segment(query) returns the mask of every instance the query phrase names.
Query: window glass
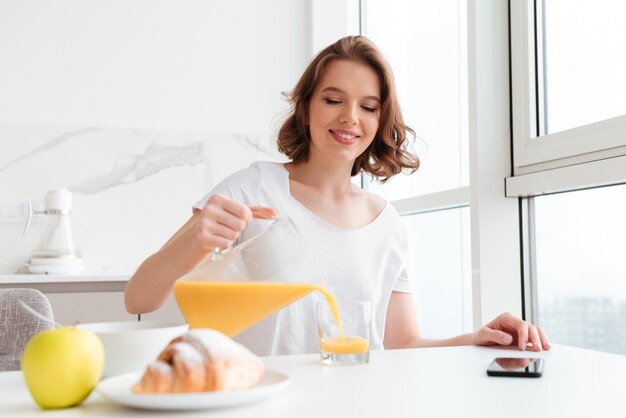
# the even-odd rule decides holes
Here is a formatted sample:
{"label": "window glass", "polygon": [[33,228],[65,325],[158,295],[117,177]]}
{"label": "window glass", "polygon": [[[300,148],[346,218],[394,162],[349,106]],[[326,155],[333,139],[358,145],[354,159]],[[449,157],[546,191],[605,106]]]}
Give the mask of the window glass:
{"label": "window glass", "polygon": [[383,186],[373,183],[369,185],[369,189],[392,200],[465,186],[469,185],[468,156],[467,114],[466,1],[455,0],[435,1],[384,0],[366,0],[364,10],[364,34],[374,41],[388,60],[394,71],[399,98],[406,123],[414,129],[418,138],[413,145],[413,150],[418,154],[422,164],[419,170],[411,176],[398,175]]}
{"label": "window glass", "polygon": [[472,330],[470,230],[469,207],[403,216],[402,218],[408,230],[410,251],[409,268],[410,277],[415,286],[414,298],[422,335],[428,338],[446,338]]}
{"label": "window glass", "polygon": [[545,327],[551,341],[564,344],[615,353],[626,354],[626,215],[626,186],[622,185],[539,197],[535,198],[537,275],[539,323]]}
{"label": "window glass", "polygon": [[544,64],[546,115],[546,133],[552,133],[626,114],[626,27],[623,22],[626,15],[626,2],[619,0],[574,1],[570,0],[543,0],[544,26]]}

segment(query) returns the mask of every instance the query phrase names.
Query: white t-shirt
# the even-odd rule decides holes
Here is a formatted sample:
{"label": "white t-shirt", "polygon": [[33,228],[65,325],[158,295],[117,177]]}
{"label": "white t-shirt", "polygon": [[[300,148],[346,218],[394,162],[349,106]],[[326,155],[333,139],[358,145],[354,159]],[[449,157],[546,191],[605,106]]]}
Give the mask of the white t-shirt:
{"label": "white t-shirt", "polygon": [[[412,293],[412,286],[408,279],[406,268],[408,249],[406,231],[397,212],[388,202],[377,218],[368,225],[354,229],[347,229],[334,226],[322,220],[293,197],[290,192],[289,174],[283,164],[270,162],[257,162],[225,179],[206,196],[195,204],[194,208],[202,209],[211,194],[222,194],[248,205],[273,207],[278,209],[281,216],[288,216],[304,239],[325,280],[324,286],[339,300],[370,300],[372,305],[372,323],[370,349],[375,350],[383,349],[384,330],[387,306],[392,291]],[[274,355],[313,353],[319,351],[319,339],[317,327],[316,301],[321,300],[315,293],[302,298],[238,335],[235,339],[259,355]],[[240,235],[238,242],[242,242],[261,232],[264,222],[252,222]]]}

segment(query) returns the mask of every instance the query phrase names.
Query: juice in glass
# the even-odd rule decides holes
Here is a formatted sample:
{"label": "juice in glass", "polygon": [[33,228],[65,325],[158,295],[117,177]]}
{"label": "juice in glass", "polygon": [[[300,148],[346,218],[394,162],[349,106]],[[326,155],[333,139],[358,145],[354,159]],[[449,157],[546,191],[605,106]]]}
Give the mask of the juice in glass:
{"label": "juice in glass", "polygon": [[332,310],[338,308],[322,302],[318,303],[318,326],[320,337],[320,351],[323,364],[330,365],[361,364],[369,363],[369,346],[371,318],[369,301],[346,301],[339,304],[341,312],[341,327],[338,327],[333,319]]}

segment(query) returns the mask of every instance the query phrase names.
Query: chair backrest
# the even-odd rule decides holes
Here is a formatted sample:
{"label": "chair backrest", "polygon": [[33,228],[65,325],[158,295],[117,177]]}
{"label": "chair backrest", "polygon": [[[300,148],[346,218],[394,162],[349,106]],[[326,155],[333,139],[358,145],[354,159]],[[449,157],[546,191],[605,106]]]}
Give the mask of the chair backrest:
{"label": "chair backrest", "polygon": [[23,350],[29,340],[36,334],[44,330],[52,328],[50,324],[36,317],[21,306],[17,300],[22,300],[45,317],[53,319],[52,309],[49,301],[45,295],[38,290],[26,288],[15,288],[13,289],[0,289],[0,371],[7,371],[20,370],[20,362]]}

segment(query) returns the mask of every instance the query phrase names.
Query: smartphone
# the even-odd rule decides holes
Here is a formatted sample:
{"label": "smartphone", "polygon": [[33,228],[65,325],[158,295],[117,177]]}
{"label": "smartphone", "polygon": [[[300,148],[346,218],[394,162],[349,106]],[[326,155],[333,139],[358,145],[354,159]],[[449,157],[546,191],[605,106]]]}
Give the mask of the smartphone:
{"label": "smartphone", "polygon": [[540,377],[543,371],[544,359],[540,358],[511,358],[501,357],[493,360],[487,370],[487,375],[492,376],[519,377]]}

